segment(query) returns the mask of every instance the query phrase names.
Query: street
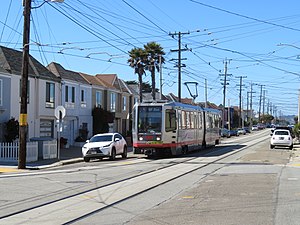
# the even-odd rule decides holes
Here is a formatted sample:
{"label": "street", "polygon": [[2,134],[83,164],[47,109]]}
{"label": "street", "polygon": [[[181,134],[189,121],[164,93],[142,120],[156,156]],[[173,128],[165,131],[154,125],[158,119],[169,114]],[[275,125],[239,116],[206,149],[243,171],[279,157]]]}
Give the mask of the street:
{"label": "street", "polygon": [[269,146],[270,130],[267,129],[238,137],[224,138],[219,146],[177,157],[171,158],[150,159],[130,154],[127,160],[119,158],[115,161],[103,160],[97,160],[86,163],[79,163],[37,171],[26,171],[0,174],[0,224],[120,224],[133,225],[141,224],[145,225],[164,224],[192,224],[227,225],[232,224],[295,225],[300,223],[300,179],[300,168],[296,161],[289,161],[294,150],[279,148],[270,150]]}

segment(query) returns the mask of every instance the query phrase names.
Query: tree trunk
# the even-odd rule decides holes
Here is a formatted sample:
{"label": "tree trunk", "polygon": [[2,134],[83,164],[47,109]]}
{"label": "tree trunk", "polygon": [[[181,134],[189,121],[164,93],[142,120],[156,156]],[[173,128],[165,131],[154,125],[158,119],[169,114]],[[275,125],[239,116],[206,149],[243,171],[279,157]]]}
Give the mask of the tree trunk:
{"label": "tree trunk", "polygon": [[139,86],[139,93],[140,101],[141,103],[143,99],[142,92],[142,74],[138,74]]}
{"label": "tree trunk", "polygon": [[152,86],[152,96],[154,101],[156,99],[155,86],[155,69],[154,65],[155,67],[154,62],[151,69]]}

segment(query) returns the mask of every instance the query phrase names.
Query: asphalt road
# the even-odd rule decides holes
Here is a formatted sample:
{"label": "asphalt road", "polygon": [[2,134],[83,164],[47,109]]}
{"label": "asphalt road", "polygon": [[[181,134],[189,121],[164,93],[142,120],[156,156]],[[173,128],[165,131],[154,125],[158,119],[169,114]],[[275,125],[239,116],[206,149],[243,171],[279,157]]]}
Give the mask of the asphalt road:
{"label": "asphalt road", "polygon": [[133,156],[126,160],[117,160],[113,162],[106,160],[87,163],[80,163],[47,170],[0,176],[0,224],[141,224],[145,225],[160,224],[204,224],[215,225],[250,224],[277,225],[300,224],[299,212],[300,202],[300,183],[299,179],[300,168],[298,164],[289,160],[293,151],[286,149],[269,149],[269,130],[263,130],[247,136],[224,139],[223,144],[215,148],[179,157],[150,160]]}

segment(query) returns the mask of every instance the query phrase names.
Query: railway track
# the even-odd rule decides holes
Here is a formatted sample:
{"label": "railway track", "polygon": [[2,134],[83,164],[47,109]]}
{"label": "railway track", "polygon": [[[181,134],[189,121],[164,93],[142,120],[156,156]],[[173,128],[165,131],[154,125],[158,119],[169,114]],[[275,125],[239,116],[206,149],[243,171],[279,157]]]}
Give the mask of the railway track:
{"label": "railway track", "polygon": [[[267,139],[266,134],[265,136],[243,143],[243,147],[232,150],[232,145],[225,146],[208,151],[202,156],[181,158],[178,160],[170,159],[170,164],[160,166],[154,169],[121,179],[98,187],[90,188],[84,191],[58,199],[41,204],[1,216],[0,219],[0,224],[14,224],[18,223],[23,224],[47,224],[46,220],[50,224],[69,224],[83,219],[128,199],[142,194],[148,191],[171,181],[208,166],[219,162],[229,157],[242,151],[246,148],[260,143]],[[239,139],[233,140],[233,142],[240,141]],[[38,196],[38,198],[43,196]]]}

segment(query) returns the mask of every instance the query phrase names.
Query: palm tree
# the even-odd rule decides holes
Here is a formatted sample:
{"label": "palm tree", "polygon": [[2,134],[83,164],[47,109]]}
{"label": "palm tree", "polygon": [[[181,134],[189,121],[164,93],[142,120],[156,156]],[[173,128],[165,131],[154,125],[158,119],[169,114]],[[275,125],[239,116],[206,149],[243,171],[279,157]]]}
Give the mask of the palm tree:
{"label": "palm tree", "polygon": [[134,68],[134,73],[138,74],[139,90],[140,102],[142,102],[142,77],[145,73],[145,62],[147,58],[146,52],[141,48],[136,48],[136,47],[129,51],[129,57],[128,62],[130,67]]}
{"label": "palm tree", "polygon": [[152,96],[154,101],[156,97],[155,80],[155,68],[159,73],[160,69],[160,62],[163,63],[164,63],[165,59],[161,56],[165,55],[165,52],[164,52],[162,47],[158,43],[154,42],[150,42],[145,45],[144,46],[144,51],[146,52],[147,56],[147,60],[145,63],[148,65],[144,68],[151,72],[152,88]]}

